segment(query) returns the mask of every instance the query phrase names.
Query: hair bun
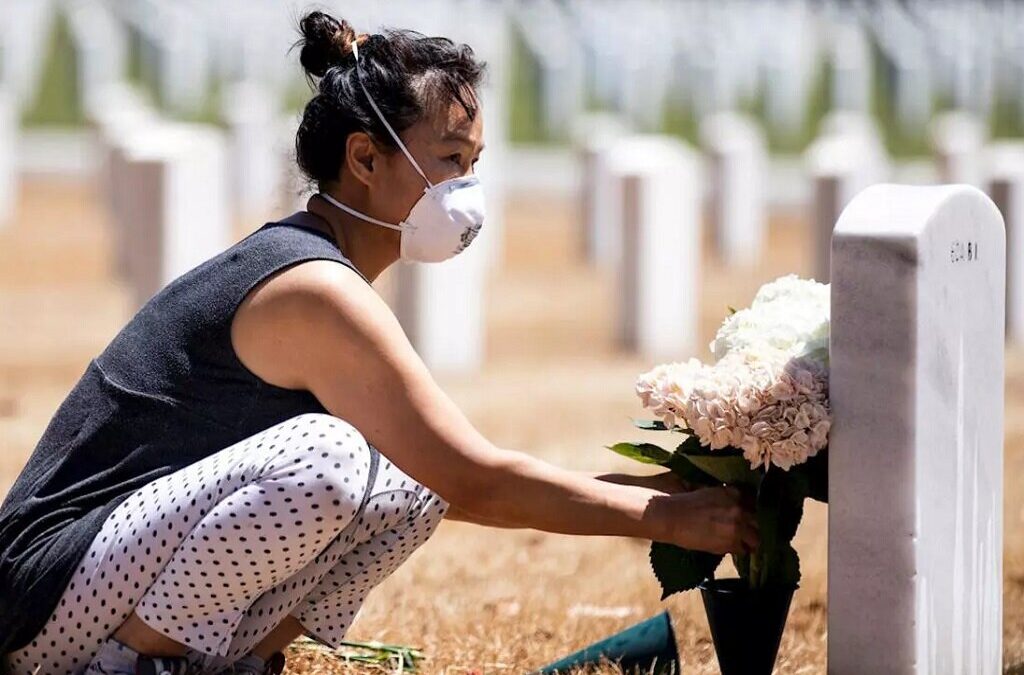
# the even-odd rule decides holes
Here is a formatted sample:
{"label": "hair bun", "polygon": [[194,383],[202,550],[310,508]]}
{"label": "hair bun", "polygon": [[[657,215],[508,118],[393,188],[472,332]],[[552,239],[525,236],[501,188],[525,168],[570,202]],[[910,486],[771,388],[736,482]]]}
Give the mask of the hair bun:
{"label": "hair bun", "polygon": [[301,39],[300,63],[309,75],[322,78],[330,68],[345,64],[352,56],[352,44],[365,42],[366,35],[357,36],[351,25],[347,21],[338,19],[321,11],[314,11],[305,15],[300,23]]}

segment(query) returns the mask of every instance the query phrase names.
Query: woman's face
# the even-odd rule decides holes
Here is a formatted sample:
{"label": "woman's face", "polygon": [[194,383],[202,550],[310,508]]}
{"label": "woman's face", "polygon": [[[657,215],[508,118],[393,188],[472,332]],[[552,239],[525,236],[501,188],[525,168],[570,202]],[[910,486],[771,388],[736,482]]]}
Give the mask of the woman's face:
{"label": "woman's face", "polygon": [[[400,134],[403,142],[429,180],[434,184],[473,173],[474,167],[483,150],[483,111],[479,106],[472,120],[461,104],[455,102],[449,105],[441,105],[433,114],[429,114]],[[407,215],[428,186],[402,151],[397,148],[393,151],[381,153],[375,161],[381,164],[379,172],[375,166],[369,186],[370,213],[387,222],[400,223]]]}

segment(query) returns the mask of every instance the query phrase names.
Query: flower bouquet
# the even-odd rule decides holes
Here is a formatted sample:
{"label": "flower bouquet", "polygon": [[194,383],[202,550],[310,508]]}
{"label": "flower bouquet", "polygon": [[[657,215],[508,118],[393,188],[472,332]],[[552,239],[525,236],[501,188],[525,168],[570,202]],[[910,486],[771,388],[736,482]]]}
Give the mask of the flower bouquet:
{"label": "flower bouquet", "polygon": [[739,579],[715,579],[715,572],[724,556],[654,541],[650,553],[651,566],[663,589],[663,597],[700,586],[722,673],[771,673],[792,595],[800,580],[799,558],[791,543],[801,519],[805,498],[827,501],[827,449],[830,424],[828,376],[829,286],[790,275],[761,287],[749,309],[731,310],[710,346],[715,361],[706,364],[698,360],[660,365],[639,377],[635,387],[644,407],[657,419],[635,422],[638,427],[682,436],[672,451],[651,443],[618,443],[610,449],[643,462],[663,465],[694,486],[735,486],[754,495],[761,544],[755,552],[731,556]]}

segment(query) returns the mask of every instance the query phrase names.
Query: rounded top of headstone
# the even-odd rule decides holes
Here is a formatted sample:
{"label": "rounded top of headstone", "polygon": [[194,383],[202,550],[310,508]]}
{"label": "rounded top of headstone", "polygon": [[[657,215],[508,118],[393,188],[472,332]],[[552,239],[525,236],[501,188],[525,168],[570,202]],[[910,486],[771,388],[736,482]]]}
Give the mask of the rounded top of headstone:
{"label": "rounded top of headstone", "polygon": [[988,177],[992,179],[1019,179],[1024,178],[1024,141],[1016,140],[1012,141],[1001,141],[990,143],[984,150],[984,162]]}
{"label": "rounded top of headstone", "polygon": [[701,144],[705,149],[721,152],[735,151],[764,145],[763,135],[757,123],[749,116],[733,111],[721,111],[706,115],[701,121],[699,135]]}
{"label": "rounded top of headstone", "polygon": [[971,185],[961,184],[919,186],[881,183],[866,188],[854,196],[839,216],[834,232],[835,237],[854,236],[905,238],[917,238],[926,230],[938,214],[953,206],[964,207],[971,213],[983,214],[976,220],[998,225],[1000,232],[1004,230],[1002,217],[997,207],[985,193]]}
{"label": "rounded top of headstone", "polygon": [[571,122],[570,136],[574,145],[578,147],[585,147],[600,148],[631,132],[628,123],[619,115],[607,112],[593,112],[580,115]]}
{"label": "rounded top of headstone", "polygon": [[620,173],[654,173],[666,167],[686,162],[696,162],[699,154],[686,142],[674,136],[659,134],[632,134],[615,140],[602,155],[601,161],[609,171]]}
{"label": "rounded top of headstone", "polygon": [[963,110],[951,110],[939,114],[934,118],[929,128],[929,133],[932,144],[936,149],[948,151],[967,151],[975,149],[983,144],[987,133],[984,125],[974,114]]}

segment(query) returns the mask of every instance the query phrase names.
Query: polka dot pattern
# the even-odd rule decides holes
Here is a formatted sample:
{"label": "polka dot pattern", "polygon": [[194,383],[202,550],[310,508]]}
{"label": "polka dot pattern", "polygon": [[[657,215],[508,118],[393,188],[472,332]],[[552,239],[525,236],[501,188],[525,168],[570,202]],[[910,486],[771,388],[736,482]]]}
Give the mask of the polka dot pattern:
{"label": "polka dot pattern", "polygon": [[213,673],[245,655],[290,613],[300,620],[313,638],[338,647],[369,591],[390,574],[432,534],[449,506],[442,498],[411,478],[365,441],[354,427],[331,415],[306,414],[270,428],[146,486],[129,497],[110,515],[71,579],[55,611],[34,642],[7,657],[12,675],[31,675],[38,666],[47,675],[81,674],[101,645],[133,611],[153,629],[210,657],[205,666]]}

